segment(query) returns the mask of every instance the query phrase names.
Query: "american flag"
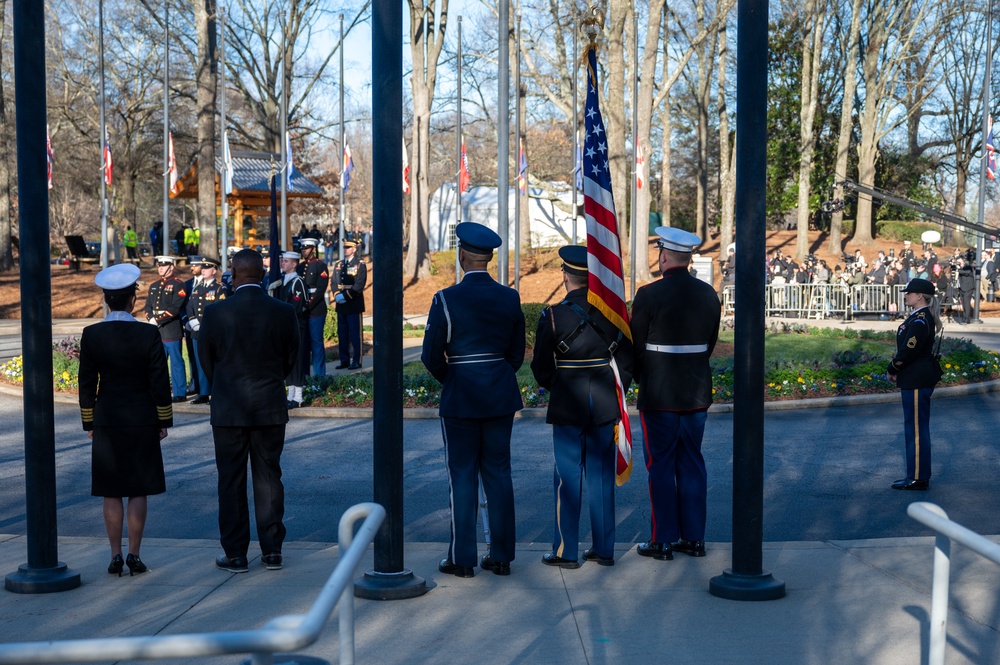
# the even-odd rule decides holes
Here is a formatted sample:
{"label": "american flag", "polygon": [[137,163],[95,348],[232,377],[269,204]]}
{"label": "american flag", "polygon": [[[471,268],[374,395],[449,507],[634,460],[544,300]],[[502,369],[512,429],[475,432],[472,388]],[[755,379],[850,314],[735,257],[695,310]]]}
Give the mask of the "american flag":
{"label": "american flag", "polygon": [[467,192],[470,186],[471,178],[468,168],[468,164],[464,139],[463,136],[461,146],[461,159],[459,171],[459,192]]}
{"label": "american flag", "polygon": [[354,167],[352,154],[348,144],[345,141],[343,160],[343,165],[341,175],[341,185],[343,192],[347,192],[351,177],[351,172],[353,171]]}
{"label": "american flag", "polygon": [[106,185],[110,187],[112,185],[113,167],[113,159],[108,139],[105,137],[103,152],[103,159],[102,163],[103,175]]}
{"label": "american flag", "polygon": [[52,172],[54,153],[52,148],[48,125],[47,124],[46,145],[47,175],[47,179],[48,189],[52,189],[53,185],[52,176]]}
{"label": "american flag", "polygon": [[987,177],[991,180],[995,180],[995,175],[997,167],[995,151],[992,130],[992,116],[988,117],[988,130],[985,144],[987,161],[986,164],[986,171]]}
{"label": "american flag", "polygon": [[[599,106],[599,86],[595,47],[589,46],[587,56],[587,88],[583,166],[584,211],[586,216],[589,280],[588,301],[631,340],[631,335],[625,295],[623,265],[610,177],[606,132]],[[632,466],[631,445],[631,431],[624,398],[624,389],[617,367],[612,356],[612,366],[616,379],[621,420],[616,429],[616,483],[622,486],[629,478]]]}

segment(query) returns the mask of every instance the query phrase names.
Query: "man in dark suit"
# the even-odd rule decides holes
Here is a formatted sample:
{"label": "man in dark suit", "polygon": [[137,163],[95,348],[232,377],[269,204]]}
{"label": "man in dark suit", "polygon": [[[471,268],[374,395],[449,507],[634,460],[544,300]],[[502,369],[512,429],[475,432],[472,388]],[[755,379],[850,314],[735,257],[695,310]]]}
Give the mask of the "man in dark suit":
{"label": "man in dark suit", "polygon": [[246,481],[246,465],[249,456],[253,486],[256,522],[263,564],[269,571],[282,568],[281,549],[286,530],[283,524],[284,502],[280,462],[288,413],[284,380],[293,366],[299,349],[299,334],[294,308],[267,295],[259,285],[265,273],[260,253],[247,249],[236,253],[232,259],[234,295],[205,309],[199,336],[199,358],[212,389],[210,406],[218,474],[220,540],[225,553],[216,559],[217,568],[233,572],[247,572],[250,534]]}
{"label": "man in dark suit", "polygon": [[701,448],[708,409],[712,402],[712,372],[709,361],[717,341],[720,323],[721,305],[713,289],[704,283],[691,277],[688,270],[692,252],[702,242],[698,236],[674,227],[658,227],[659,264],[663,278],[639,289],[633,302],[631,326],[634,356],[633,377],[639,384],[638,407],[642,421],[651,506],[651,538],[636,549],[639,555],[661,560],[671,560],[675,551],[698,557],[705,556],[704,538],[707,512],[707,472]]}
{"label": "man in dark suit", "polygon": [[465,275],[461,283],[438,292],[433,299],[426,326],[421,359],[431,374],[443,384],[439,413],[442,421],[451,498],[451,540],[448,555],[438,566],[442,573],[472,578],[477,557],[476,527],[478,500],[477,485],[480,474],[489,507],[489,524],[492,538],[490,552],[481,559],[481,567],[498,575],[508,575],[515,551],[515,518],[510,456],[510,441],[514,413],[523,407],[516,376],[525,354],[525,322],[517,292],[494,281],[486,270],[494,249],[501,245],[501,238],[486,226],[464,222],[455,228],[460,243],[459,260]]}
{"label": "man in dark suit", "polygon": [[571,569],[578,568],[579,525],[584,474],[586,479],[594,547],[584,552],[583,558],[607,566],[614,565],[615,524],[616,436],[621,416],[617,390],[619,376],[623,395],[631,382],[632,350],[631,340],[588,301],[588,259],[586,246],[572,245],[559,249],[567,298],[543,311],[538,323],[531,369],[539,385],[551,391],[546,421],[553,425],[554,474],[556,517],[552,551],[542,556],[543,564]]}

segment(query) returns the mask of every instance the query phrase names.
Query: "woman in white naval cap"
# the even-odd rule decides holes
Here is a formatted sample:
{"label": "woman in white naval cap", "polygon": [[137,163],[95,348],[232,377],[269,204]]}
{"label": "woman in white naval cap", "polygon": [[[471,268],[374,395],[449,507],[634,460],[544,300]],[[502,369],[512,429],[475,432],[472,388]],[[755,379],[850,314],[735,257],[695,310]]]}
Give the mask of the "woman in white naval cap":
{"label": "woman in white naval cap", "polygon": [[[120,575],[127,564],[130,574],[144,573],[148,568],[139,556],[147,513],[147,496],[165,492],[165,478],[160,444],[172,422],[171,388],[163,345],[156,327],[137,321],[132,315],[140,269],[133,264],[118,264],[101,271],[95,278],[109,311],[103,322],[89,326],[82,332],[79,371],[79,401],[83,426],[92,440],[92,496],[103,496],[103,514],[112,556],[107,572]],[[122,556],[123,521],[127,523],[129,552],[126,558]]]}

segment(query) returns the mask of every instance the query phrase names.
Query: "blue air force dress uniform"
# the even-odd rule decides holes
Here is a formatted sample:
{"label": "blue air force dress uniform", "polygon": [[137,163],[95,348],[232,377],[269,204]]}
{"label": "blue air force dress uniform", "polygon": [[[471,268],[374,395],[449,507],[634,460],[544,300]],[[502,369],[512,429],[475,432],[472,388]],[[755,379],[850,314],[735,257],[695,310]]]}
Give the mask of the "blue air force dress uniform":
{"label": "blue air force dress uniform", "polygon": [[[478,479],[480,475],[489,507],[489,524],[492,538],[490,553],[483,558],[482,567],[498,574],[509,574],[509,565],[515,555],[514,497],[511,477],[510,440],[514,413],[523,407],[515,372],[522,364],[525,351],[525,323],[517,292],[494,281],[486,271],[469,271],[460,283],[438,292],[433,299],[426,328],[421,358],[428,371],[443,384],[439,413],[441,417],[450,488],[451,516],[451,539],[448,557],[439,567],[443,572],[471,578],[477,557]],[[502,242],[498,235],[483,225],[463,222],[455,228],[462,252],[489,256]]]}
{"label": "blue air force dress uniform", "polygon": [[[198,344],[201,322],[205,308],[217,302],[226,299],[225,290],[220,281],[214,278],[209,282],[203,275],[193,280],[192,289],[187,298],[185,327],[192,342],[193,352],[192,356],[197,375],[198,396],[192,403],[199,404],[206,404],[210,402],[211,386],[199,359]],[[199,258],[198,263],[202,269],[209,268],[214,268],[217,274],[222,263],[215,258]]]}
{"label": "blue air force dress uniform", "polygon": [[[707,474],[701,446],[708,409],[712,402],[712,376],[709,360],[717,341],[720,322],[721,306],[713,287],[691,276],[686,265],[665,270],[660,280],[640,288],[635,295],[631,316],[631,327],[634,352],[633,377],[639,384],[638,405],[641,417],[651,505],[651,539],[638,547],[638,554],[663,560],[672,558],[672,550],[703,557],[707,504]],[[702,242],[698,236],[676,228],[658,227],[660,249],[689,255]]]}
{"label": "blue air force dress uniform", "polygon": [[[183,333],[181,318],[187,293],[183,282],[172,276],[160,279],[150,285],[145,306],[146,319],[155,324],[159,330],[164,349],[169,360],[174,402],[182,402],[186,400],[186,373],[181,348]],[[175,264],[174,256],[156,256],[155,261],[158,266]]]}
{"label": "blue air force dress uniform", "polygon": [[[933,348],[935,340],[935,321],[928,307],[920,307],[911,313],[898,328],[896,338],[897,350],[888,367],[888,374],[895,375],[897,384],[900,389],[903,409],[906,465],[907,477],[893,483],[892,489],[927,489],[931,471],[931,442],[929,425],[931,397],[938,379],[933,356]],[[927,280],[916,278],[908,283],[903,293],[916,293],[933,296],[935,292],[934,284]]]}
{"label": "blue air force dress uniform", "polygon": [[[553,425],[555,524],[552,552],[543,556],[543,563],[568,568],[578,568],[579,525],[584,475],[586,479],[594,547],[584,553],[584,558],[605,565],[614,565],[615,525],[615,471],[616,459],[615,428],[620,418],[615,376],[610,363],[613,354],[625,391],[631,382],[632,341],[588,302],[588,288],[582,287],[569,291],[563,301],[544,310],[538,322],[531,370],[539,384],[550,391],[546,422]],[[584,278],[588,275],[586,246],[566,246],[559,250],[565,274]]]}

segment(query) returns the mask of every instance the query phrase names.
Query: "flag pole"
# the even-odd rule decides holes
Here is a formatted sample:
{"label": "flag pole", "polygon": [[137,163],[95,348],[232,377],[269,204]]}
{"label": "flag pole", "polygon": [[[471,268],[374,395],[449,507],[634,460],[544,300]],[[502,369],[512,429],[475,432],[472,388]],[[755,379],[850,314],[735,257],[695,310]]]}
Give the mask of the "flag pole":
{"label": "flag pole", "polygon": [[508,0],[502,0],[498,7],[498,45],[499,49],[498,60],[498,198],[497,213],[498,233],[502,242],[497,254],[497,281],[505,287],[509,282],[508,260],[509,244],[509,78],[509,41],[510,25]]}
{"label": "flag pole", "polygon": [[344,81],[343,14],[340,15],[339,70],[340,81],[339,96],[340,131],[341,173],[341,180],[339,190],[339,221],[338,244],[338,260],[343,262],[344,254],[345,213],[344,204],[344,178],[343,171],[346,166],[344,162],[345,148],[344,96]]}
{"label": "flag pole", "polygon": [[[164,56],[163,85],[164,89],[163,98],[163,156],[164,160],[163,205],[163,228],[162,232],[163,250],[164,255],[169,254],[169,234],[168,230],[169,220],[169,201],[171,172],[169,138],[170,130],[169,101],[169,3],[165,0],[164,5]],[[150,246],[151,255],[156,256],[157,248]]]}
{"label": "flag pole", "polygon": [[[991,81],[992,57],[993,53],[992,30],[993,0],[989,0],[987,11],[987,26],[985,74],[982,90],[982,101],[983,107],[982,130],[983,141],[981,165],[979,183],[978,224],[985,225],[985,195],[987,183],[987,161],[989,157],[985,142],[990,130],[989,119],[991,112],[989,101],[989,93]],[[985,238],[979,238],[976,244],[976,275],[981,281],[982,261],[982,249]],[[980,287],[978,282],[974,289],[974,308],[973,321],[980,322]]]}
{"label": "flag pole", "polygon": [[631,219],[630,246],[630,295],[634,299],[636,289],[637,247],[637,234],[638,224],[636,200],[638,195],[637,181],[638,177],[638,158],[639,152],[638,121],[638,33],[638,15],[633,4],[633,58],[632,81],[632,127],[633,149],[633,173],[631,189],[630,215]]}
{"label": "flag pole", "polygon": [[282,14],[281,29],[281,91],[280,110],[281,114],[280,131],[280,139],[281,147],[280,151],[282,167],[278,170],[281,175],[280,204],[280,244],[282,251],[288,248],[287,190],[288,172],[288,155],[287,120],[288,84],[286,48],[286,22],[284,14]]}
{"label": "flag pole", "polygon": [[101,158],[100,193],[101,203],[101,264],[102,268],[108,267],[108,253],[107,232],[108,228],[107,209],[107,194],[105,154],[105,147],[108,143],[107,141],[105,107],[104,37],[104,0],[99,0],[99,52],[100,84],[100,134],[99,147]]}
{"label": "flag pole", "polygon": [[[220,113],[221,135],[220,142],[222,147],[223,157],[222,175],[220,184],[221,212],[221,245],[219,258],[223,272],[227,269],[228,257],[228,221],[229,213],[227,184],[231,182],[229,146],[226,135],[227,127],[225,55],[225,13],[224,8],[220,8],[220,31],[219,35],[220,55],[219,69],[221,82],[220,91]],[[272,261],[276,260],[272,257]]]}
{"label": "flag pole", "polygon": [[572,89],[572,107],[571,118],[572,140],[572,160],[573,168],[571,177],[572,193],[572,244],[578,244],[578,206],[577,169],[582,169],[579,156],[578,118],[577,114],[578,102],[578,41],[579,37],[578,14],[574,9],[573,18],[573,51],[571,67]]}
{"label": "flag pole", "polygon": [[515,20],[514,42],[515,50],[515,77],[514,81],[515,97],[515,132],[517,148],[517,161],[518,183],[516,197],[514,231],[514,289],[519,292],[520,258],[521,243],[520,238],[521,210],[521,195],[527,196],[527,172],[524,173],[524,192],[521,191],[521,161],[523,153],[522,122],[520,107],[521,101],[520,62],[520,14],[518,10]]}
{"label": "flag pole", "polygon": [[[462,222],[462,189],[461,185],[463,132],[462,115],[462,18],[460,14],[457,19],[457,36],[458,42],[457,65],[457,122],[456,145],[457,162],[456,183],[456,226]],[[456,234],[454,243],[455,253],[455,283],[458,284],[460,280],[461,270],[459,259],[458,243]]]}

